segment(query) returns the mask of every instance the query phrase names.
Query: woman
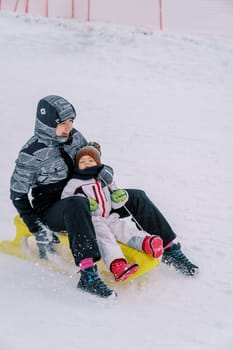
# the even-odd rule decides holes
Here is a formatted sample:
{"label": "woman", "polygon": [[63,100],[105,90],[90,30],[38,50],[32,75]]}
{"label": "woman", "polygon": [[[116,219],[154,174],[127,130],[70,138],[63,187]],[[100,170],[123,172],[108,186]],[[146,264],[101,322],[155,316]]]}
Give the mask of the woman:
{"label": "woman", "polygon": [[[34,134],[22,148],[19,153],[14,171],[11,178],[11,200],[28,228],[35,235],[41,259],[46,259],[48,252],[54,252],[53,245],[58,239],[52,232],[67,231],[71,250],[76,264],[82,271],[78,288],[101,297],[109,297],[115,295],[115,292],[108,288],[99,277],[96,265],[86,268],[82,264],[83,260],[90,258],[95,262],[101,258],[95,235],[95,231],[92,223],[88,199],[79,196],[60,199],[62,191],[74,171],[74,160],[76,152],[88,143],[84,136],[77,130],[73,128],[73,122],[76,117],[75,109],[67,100],[59,96],[51,95],[41,99],[38,104]],[[193,275],[198,271],[198,267],[190,262],[181,251],[180,245],[172,242],[176,236],[167,221],[142,190],[127,190],[129,197],[127,207],[144,230],[148,232],[154,232],[162,238],[164,246],[163,262],[173,266],[178,270],[187,275]],[[99,175],[109,185],[112,181],[112,168],[104,166]],[[129,215],[125,208],[116,209],[121,218]]]}

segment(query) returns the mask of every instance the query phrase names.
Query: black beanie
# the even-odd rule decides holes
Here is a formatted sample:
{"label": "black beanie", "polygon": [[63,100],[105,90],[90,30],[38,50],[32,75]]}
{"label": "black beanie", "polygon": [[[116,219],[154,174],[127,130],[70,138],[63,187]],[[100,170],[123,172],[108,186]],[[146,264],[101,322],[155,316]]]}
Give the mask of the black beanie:
{"label": "black beanie", "polygon": [[37,119],[41,121],[44,124],[50,127],[56,128],[57,125],[62,122],[68,119],[75,119],[76,117],[76,112],[73,106],[67,100],[62,97],[54,95],[50,95],[40,100],[37,107]]}

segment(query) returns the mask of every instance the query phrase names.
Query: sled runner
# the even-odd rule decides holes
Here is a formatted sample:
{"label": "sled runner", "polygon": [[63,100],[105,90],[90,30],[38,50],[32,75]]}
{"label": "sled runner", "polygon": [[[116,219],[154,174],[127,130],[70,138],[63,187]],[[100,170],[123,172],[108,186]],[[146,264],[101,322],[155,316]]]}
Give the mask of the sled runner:
{"label": "sled runner", "polygon": [[[10,255],[12,255],[22,259],[33,261],[44,265],[55,271],[70,275],[77,272],[77,268],[75,265],[74,260],[69,248],[69,244],[67,234],[59,234],[60,243],[54,245],[57,254],[50,254],[49,259],[45,260],[39,258],[38,250],[34,236],[30,232],[18,214],[14,219],[14,223],[16,227],[16,235],[12,241],[8,240],[2,241],[0,243],[0,251]],[[138,271],[126,280],[134,279],[144,274],[155,267],[160,263],[160,259],[155,259],[144,253],[120,243],[119,244],[129,263],[137,263],[139,267]],[[98,264],[100,272],[106,276],[106,278],[110,280],[112,276],[106,269],[102,261],[101,260]]]}

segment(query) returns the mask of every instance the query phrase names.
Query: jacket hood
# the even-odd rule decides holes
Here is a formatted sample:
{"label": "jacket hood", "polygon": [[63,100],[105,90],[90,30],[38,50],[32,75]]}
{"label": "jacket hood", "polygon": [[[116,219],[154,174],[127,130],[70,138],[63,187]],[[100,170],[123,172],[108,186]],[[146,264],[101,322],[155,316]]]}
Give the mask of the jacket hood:
{"label": "jacket hood", "polygon": [[57,143],[64,142],[64,138],[59,139],[56,135],[56,128],[59,123],[63,122],[68,119],[76,119],[76,113],[75,109],[72,104],[68,102],[65,98],[58,96],[54,95],[50,95],[43,98],[39,101],[37,108],[36,120],[35,127],[35,135],[39,138],[43,140],[51,141],[55,141]]}

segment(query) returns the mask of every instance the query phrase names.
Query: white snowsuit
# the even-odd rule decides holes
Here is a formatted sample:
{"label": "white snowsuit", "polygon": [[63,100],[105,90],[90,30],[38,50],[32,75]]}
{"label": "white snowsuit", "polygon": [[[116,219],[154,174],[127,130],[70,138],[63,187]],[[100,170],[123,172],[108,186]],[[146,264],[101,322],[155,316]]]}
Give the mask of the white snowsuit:
{"label": "white snowsuit", "polygon": [[[63,190],[61,198],[63,199],[74,195],[82,195],[95,200],[98,204],[97,210],[92,212],[92,220],[95,228],[96,236],[101,254],[102,257],[107,268],[110,269],[111,262],[116,259],[125,258],[117,241],[133,247],[142,250],[141,246],[144,238],[148,234],[144,231],[139,231],[134,224],[130,225],[123,219],[120,219],[119,215],[115,213],[110,214],[111,209],[117,209],[125,205],[128,199],[126,201],[119,203],[115,203],[111,201],[110,191],[107,186],[102,187],[101,182],[94,178],[87,180],[83,180],[75,178],[71,178]],[[80,194],[80,188],[82,193]]]}

